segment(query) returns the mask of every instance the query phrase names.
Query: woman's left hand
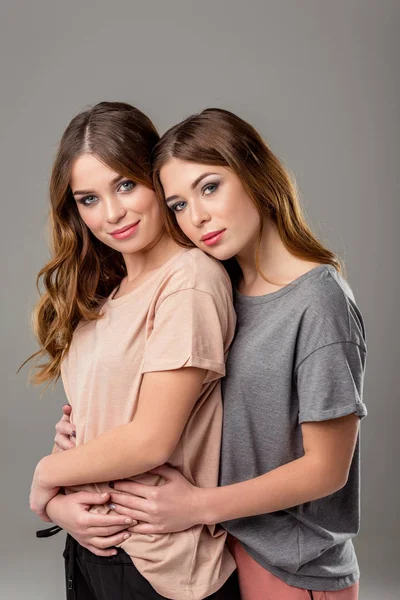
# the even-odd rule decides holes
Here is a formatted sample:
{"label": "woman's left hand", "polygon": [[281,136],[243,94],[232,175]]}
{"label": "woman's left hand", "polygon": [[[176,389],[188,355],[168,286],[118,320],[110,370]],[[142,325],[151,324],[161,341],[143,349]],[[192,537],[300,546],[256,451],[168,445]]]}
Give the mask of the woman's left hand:
{"label": "woman's left hand", "polygon": [[192,485],[179,471],[168,466],[164,465],[149,472],[162,476],[166,481],[164,485],[153,486],[132,481],[118,481],[114,483],[114,491],[111,495],[110,506],[117,513],[131,517],[140,523],[128,529],[132,532],[149,534],[175,532],[185,530],[199,523],[203,522],[200,513],[201,501],[205,490]]}
{"label": "woman's left hand", "polygon": [[51,522],[46,513],[46,507],[49,501],[57,495],[59,491],[60,487],[50,488],[41,485],[39,473],[40,462],[36,468],[31,487],[30,498],[30,509],[34,512],[44,521]]}

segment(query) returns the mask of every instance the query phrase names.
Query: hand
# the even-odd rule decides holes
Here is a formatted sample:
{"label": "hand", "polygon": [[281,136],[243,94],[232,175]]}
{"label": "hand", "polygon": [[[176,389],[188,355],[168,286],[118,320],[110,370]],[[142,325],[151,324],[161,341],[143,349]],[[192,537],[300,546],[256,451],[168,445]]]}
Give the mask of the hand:
{"label": "hand", "polygon": [[40,483],[40,479],[38,472],[39,463],[35,471],[31,487],[30,496],[30,509],[34,512],[44,521],[49,522],[50,520],[47,515],[46,511],[46,507],[49,501],[57,495],[59,491],[60,487],[51,488],[47,488]]}
{"label": "hand", "polygon": [[76,444],[75,441],[76,432],[75,427],[70,418],[71,413],[72,409],[71,405],[65,404],[62,409],[63,415],[59,422],[55,425],[56,433],[54,440],[56,445],[59,450],[67,450],[75,447]]}
{"label": "hand", "polygon": [[200,514],[204,496],[206,490],[193,485],[177,470],[165,465],[148,472],[163,476],[166,481],[165,485],[155,486],[128,481],[118,481],[114,483],[114,490],[111,494],[111,506],[116,513],[129,516],[134,519],[143,522],[130,528],[129,531],[148,534],[174,532],[181,531],[203,522]]}
{"label": "hand", "polygon": [[103,494],[83,491],[65,495],[59,494],[48,504],[47,511],[52,521],[69,533],[79,544],[98,556],[111,556],[116,554],[115,546],[123,542],[129,534],[126,528],[137,522],[128,517],[111,513],[103,515],[89,512],[90,505],[104,505],[111,499],[108,493]]}

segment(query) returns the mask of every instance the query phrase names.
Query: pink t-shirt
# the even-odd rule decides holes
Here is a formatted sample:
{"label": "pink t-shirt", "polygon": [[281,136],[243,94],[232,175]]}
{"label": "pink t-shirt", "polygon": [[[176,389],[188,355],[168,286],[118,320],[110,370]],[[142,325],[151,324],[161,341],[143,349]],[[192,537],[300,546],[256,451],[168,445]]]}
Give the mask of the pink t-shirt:
{"label": "pink t-shirt", "polygon": [[[137,288],[124,296],[113,298],[114,291],[101,308],[102,318],[94,322],[81,322],[75,331],[70,348],[60,367],[65,391],[72,408],[72,419],[77,429],[76,445],[87,442],[102,433],[134,419],[143,373],[170,370],[190,366],[206,369],[206,375],[201,392],[178,443],[168,463],[181,471],[186,478],[201,487],[215,487],[218,481],[222,420],[222,403],[219,379],[225,374],[225,358],[234,333],[235,323],[230,280],[222,265],[197,249],[180,250]],[[234,570],[235,564],[225,544],[226,532],[219,526],[200,525],[183,532],[151,535],[135,533],[120,546],[131,556],[133,563],[160,595],[177,600],[198,600],[210,595],[220,588]],[[77,487],[66,491],[70,492],[82,489],[109,491],[107,482]],[[132,479],[160,484],[165,481],[155,475],[143,474]],[[91,511],[108,512],[108,507],[92,507]]]}

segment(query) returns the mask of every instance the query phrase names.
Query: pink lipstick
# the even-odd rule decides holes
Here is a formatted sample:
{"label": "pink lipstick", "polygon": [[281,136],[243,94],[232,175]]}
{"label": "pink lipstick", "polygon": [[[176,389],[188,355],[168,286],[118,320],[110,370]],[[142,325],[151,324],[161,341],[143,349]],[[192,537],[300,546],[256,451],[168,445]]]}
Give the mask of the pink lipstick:
{"label": "pink lipstick", "polygon": [[135,233],[137,229],[140,222],[141,221],[139,221],[135,223],[124,227],[114,231],[109,234],[115,238],[121,240],[129,238],[129,237]]}
{"label": "pink lipstick", "polygon": [[201,241],[208,246],[212,246],[219,242],[223,235],[225,231],[225,229],[221,230],[220,230],[208,233],[201,237]]}

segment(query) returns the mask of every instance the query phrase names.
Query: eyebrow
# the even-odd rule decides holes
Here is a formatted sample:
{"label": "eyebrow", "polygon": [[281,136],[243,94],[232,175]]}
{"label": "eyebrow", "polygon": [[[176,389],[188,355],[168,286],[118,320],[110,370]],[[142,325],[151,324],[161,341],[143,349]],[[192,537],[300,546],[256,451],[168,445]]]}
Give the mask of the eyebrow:
{"label": "eyebrow", "polygon": [[[202,174],[198,177],[195,180],[191,185],[191,189],[194,190],[201,181],[208,176],[213,175],[218,175],[218,173],[211,172],[207,172]],[[177,195],[173,195],[167,198],[166,198],[165,202],[167,203],[171,201],[179,198],[179,196]]]}
{"label": "eyebrow", "polygon": [[[93,190],[75,190],[77,191],[73,191],[73,195],[80,195],[93,194]],[[124,178],[124,176],[120,175],[119,175],[113,179],[110,183],[111,186],[114,185]]]}

